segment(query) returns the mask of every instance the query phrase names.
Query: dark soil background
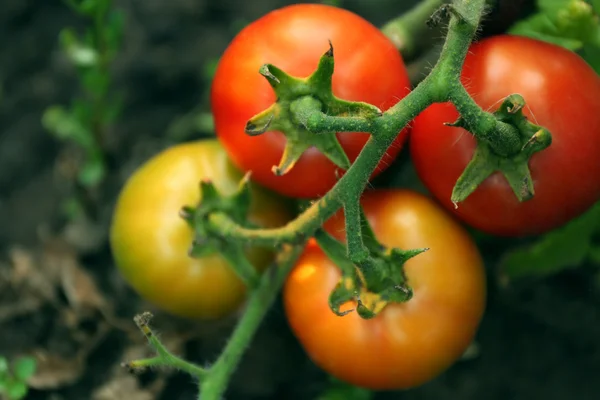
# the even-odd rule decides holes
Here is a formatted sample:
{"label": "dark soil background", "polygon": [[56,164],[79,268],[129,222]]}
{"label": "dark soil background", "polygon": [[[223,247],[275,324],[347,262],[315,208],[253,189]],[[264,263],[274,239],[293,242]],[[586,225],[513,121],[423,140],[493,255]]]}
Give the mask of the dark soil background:
{"label": "dark soil background", "polygon": [[[85,23],[58,0],[3,0],[0,9],[0,354],[10,359],[27,354],[37,356],[39,369],[32,381],[28,399],[102,400],[195,399],[195,384],[185,375],[156,370],[133,376],[119,366],[122,361],[150,355],[148,346],[131,319],[138,311],[151,310],[157,315],[153,323],[170,349],[200,363],[216,359],[238,316],[214,323],[194,323],[167,316],[139,299],[120,278],[113,263],[107,241],[107,230],[113,203],[121,185],[133,169],[156,152],[173,143],[202,136],[202,132],[189,117],[208,110],[206,66],[223,51],[239,27],[273,9],[291,2],[270,0],[120,0],[115,5],[127,14],[124,47],[113,67],[116,88],[125,94],[124,113],[108,136],[109,174],[96,196],[101,207],[95,221],[66,219],[61,206],[72,193],[64,172],[74,149],[49,135],[39,122],[47,106],[68,103],[78,90],[76,74],[56,45],[60,29]],[[376,399],[406,399],[591,400],[600,398],[600,294],[587,266],[546,279],[501,285],[495,268],[504,250],[516,243],[478,235],[490,274],[488,309],[471,354],[433,382],[411,391],[377,394]],[[270,312],[231,382],[227,399],[315,399],[329,384],[328,377],[308,360],[287,327],[280,303]],[[379,0],[345,0],[341,5],[380,25],[415,1]],[[511,21],[529,11],[532,1],[505,0],[494,9],[481,35],[501,32]],[[379,180],[379,184],[403,184],[412,179],[406,154]]]}

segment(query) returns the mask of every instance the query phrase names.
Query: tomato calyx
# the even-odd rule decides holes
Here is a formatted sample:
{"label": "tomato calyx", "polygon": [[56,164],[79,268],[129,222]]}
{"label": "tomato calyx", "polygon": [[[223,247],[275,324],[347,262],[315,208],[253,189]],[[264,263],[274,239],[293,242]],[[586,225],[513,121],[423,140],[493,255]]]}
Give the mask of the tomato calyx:
{"label": "tomato calyx", "polygon": [[336,131],[319,125],[318,115],[370,118],[381,116],[383,112],[378,108],[365,102],[351,102],[337,98],[332,91],[332,78],[334,70],[334,56],[333,47],[330,41],[330,48],[320,59],[316,70],[306,78],[293,77],[271,64],[264,64],[258,72],[265,77],[275,92],[277,99],[275,103],[265,110],[251,118],[246,124],[245,131],[248,135],[255,136],[270,131],[279,131],[286,136],[286,144],[279,165],[272,167],[273,174],[280,176],[290,171],[305,151],[314,146],[337,166],[345,170],[349,168],[351,164],[336,136]]}
{"label": "tomato calyx", "polygon": [[226,237],[210,223],[210,217],[215,214],[223,214],[236,223],[249,228],[257,228],[250,225],[247,219],[249,213],[251,201],[251,193],[249,181],[250,173],[247,173],[241,180],[238,190],[231,195],[221,195],[211,180],[204,180],[200,182],[201,201],[195,206],[183,206],[179,216],[185,220],[194,232],[194,236],[188,253],[190,257],[199,258],[218,253],[228,260],[230,266],[248,286],[253,287],[258,283],[258,274],[246,256],[243,243]]}
{"label": "tomato calyx", "polygon": [[[531,157],[551,145],[552,139],[551,133],[546,129],[529,121],[522,111],[526,103],[522,96],[518,94],[512,94],[504,99],[501,105],[493,114],[497,120],[517,129],[520,140],[520,149],[517,153],[509,155],[500,155],[494,151],[492,145],[483,140],[477,139],[477,145],[473,157],[457,181],[453,189],[451,200],[457,209],[459,203],[465,200],[489,176],[498,171],[506,178],[516,197],[521,202],[531,199],[535,193],[532,176],[528,164]],[[469,129],[467,122],[461,117],[456,121],[445,125]]]}
{"label": "tomato calyx", "polygon": [[[343,316],[355,310],[361,318],[368,319],[375,318],[389,303],[401,303],[409,301],[414,295],[404,272],[404,262],[429,249],[419,249],[403,250],[395,248],[386,249],[374,239],[366,241],[369,252],[369,257],[359,264],[353,263],[347,256],[346,247],[324,231],[318,230],[315,237],[319,246],[327,256],[340,268],[342,275],[338,283],[330,294],[328,301],[331,311],[338,316]],[[342,310],[343,306],[350,302],[356,303],[356,308]]]}

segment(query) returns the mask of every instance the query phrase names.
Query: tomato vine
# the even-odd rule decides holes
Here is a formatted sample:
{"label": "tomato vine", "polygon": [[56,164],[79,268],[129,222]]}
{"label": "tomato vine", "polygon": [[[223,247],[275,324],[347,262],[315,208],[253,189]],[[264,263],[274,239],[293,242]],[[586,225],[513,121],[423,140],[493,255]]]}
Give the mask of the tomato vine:
{"label": "tomato vine", "polygon": [[[128,366],[134,369],[149,366],[170,366],[191,374],[199,380],[199,400],[220,400],[246,348],[264,316],[276,297],[309,238],[316,235],[322,245],[327,246],[328,240],[320,230],[321,226],[341,208],[345,211],[346,261],[357,267],[345,272],[356,285],[365,285],[359,289],[351,285],[331,295],[356,300],[356,293],[368,292],[374,300],[364,306],[359,313],[362,318],[373,318],[388,303],[409,301],[410,296],[402,278],[389,273],[389,263],[402,264],[412,257],[417,257],[426,249],[386,250],[362,229],[365,225],[360,204],[361,196],[373,172],[400,132],[418,115],[433,103],[452,102],[462,116],[455,124],[465,127],[482,143],[500,157],[513,157],[544,150],[551,142],[550,132],[539,126],[532,126],[517,113],[523,106],[519,97],[509,97],[503,105],[503,118],[481,109],[468,93],[460,79],[463,64],[484,12],[485,0],[457,0],[435,12],[434,24],[448,17],[447,36],[438,61],[428,76],[403,98],[384,112],[367,103],[345,101],[334,96],[332,85],[336,43],[324,50],[318,68],[310,78],[295,78],[273,65],[264,65],[260,72],[269,82],[278,95],[276,103],[251,119],[246,126],[246,134],[257,136],[274,127],[287,133],[293,143],[275,173],[283,175],[310,144],[330,153],[330,158],[339,165],[345,163],[331,132],[365,132],[371,135],[356,159],[328,192],[314,202],[294,220],[281,228],[259,229],[240,224],[229,209],[220,207],[209,208],[204,202],[188,209],[186,214],[195,231],[196,239],[206,244],[213,240],[266,246],[280,249],[278,261],[261,275],[257,284],[251,287],[247,307],[225,348],[214,364],[206,368],[196,366],[169,353],[150,330],[148,313],[136,318],[136,322],[158,354],[154,358],[129,362]],[[423,26],[438,2],[428,1],[408,19],[400,19],[400,25],[411,23],[404,32],[412,33],[415,26]],[[468,168],[461,179],[462,191],[454,200],[461,202],[480,181],[481,168]],[[512,180],[518,198],[532,183],[526,166],[507,179]],[[231,262],[232,266],[241,277],[248,277],[248,268],[245,262]],[[210,204],[227,204],[231,197],[223,196]],[[534,148],[523,146],[534,138],[540,139]],[[396,23],[387,27],[387,32],[400,32]]]}

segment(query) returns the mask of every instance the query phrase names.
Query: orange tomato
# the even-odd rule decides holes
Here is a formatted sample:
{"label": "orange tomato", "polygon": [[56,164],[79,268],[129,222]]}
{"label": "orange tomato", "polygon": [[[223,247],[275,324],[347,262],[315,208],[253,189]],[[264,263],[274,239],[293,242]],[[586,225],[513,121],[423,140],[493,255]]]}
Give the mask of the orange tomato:
{"label": "orange tomato", "polygon": [[[477,248],[465,230],[448,214],[431,200],[419,194],[403,190],[379,190],[365,193],[362,204],[376,236],[384,246],[406,249],[427,247],[431,249],[409,260],[404,267],[408,282],[414,292],[413,298],[404,304],[389,304],[375,319],[363,320],[354,312],[341,317],[335,315],[328,306],[328,297],[341,275],[340,271],[314,242],[308,245],[286,282],[284,290],[284,305],[290,326],[310,358],[325,371],[338,378],[355,385],[380,390],[408,388],[420,385],[432,379],[445,370],[461,356],[473,339],[485,308],[486,289],[483,263]],[[341,212],[327,222],[326,229],[340,240],[344,239],[344,220]],[[342,306],[342,311],[356,307],[353,301]]]}

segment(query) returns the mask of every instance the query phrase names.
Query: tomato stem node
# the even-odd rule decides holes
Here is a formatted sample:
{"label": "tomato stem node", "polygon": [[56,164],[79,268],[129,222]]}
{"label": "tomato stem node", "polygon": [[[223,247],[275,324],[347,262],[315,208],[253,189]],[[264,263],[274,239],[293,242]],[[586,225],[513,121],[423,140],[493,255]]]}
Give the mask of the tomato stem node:
{"label": "tomato stem node", "polygon": [[[484,140],[476,136],[477,144],[473,157],[457,181],[452,193],[451,200],[457,209],[459,203],[463,201],[472,193],[491,175],[496,172],[500,172],[508,182],[517,198],[521,202],[531,199],[535,194],[533,182],[528,164],[530,159],[534,154],[547,148],[552,143],[552,136],[548,130],[530,122],[523,113],[525,101],[521,95],[513,94],[506,97],[496,111],[492,114],[497,121],[498,131],[504,138],[508,137],[508,131],[503,128],[510,129],[510,135],[516,132],[518,142],[517,151],[511,154],[499,154],[488,140]],[[462,117],[451,126],[465,127],[465,122]]]}
{"label": "tomato stem node", "polygon": [[122,363],[122,367],[126,368],[131,372],[141,371],[147,368],[154,367],[164,367],[173,368],[181,371],[187,373],[198,380],[202,380],[205,376],[207,372],[205,369],[198,366],[170,353],[166,347],[159,340],[150,327],[150,322],[154,316],[149,312],[145,312],[134,317],[134,321],[140,330],[144,335],[158,356],[150,358],[140,359]]}

